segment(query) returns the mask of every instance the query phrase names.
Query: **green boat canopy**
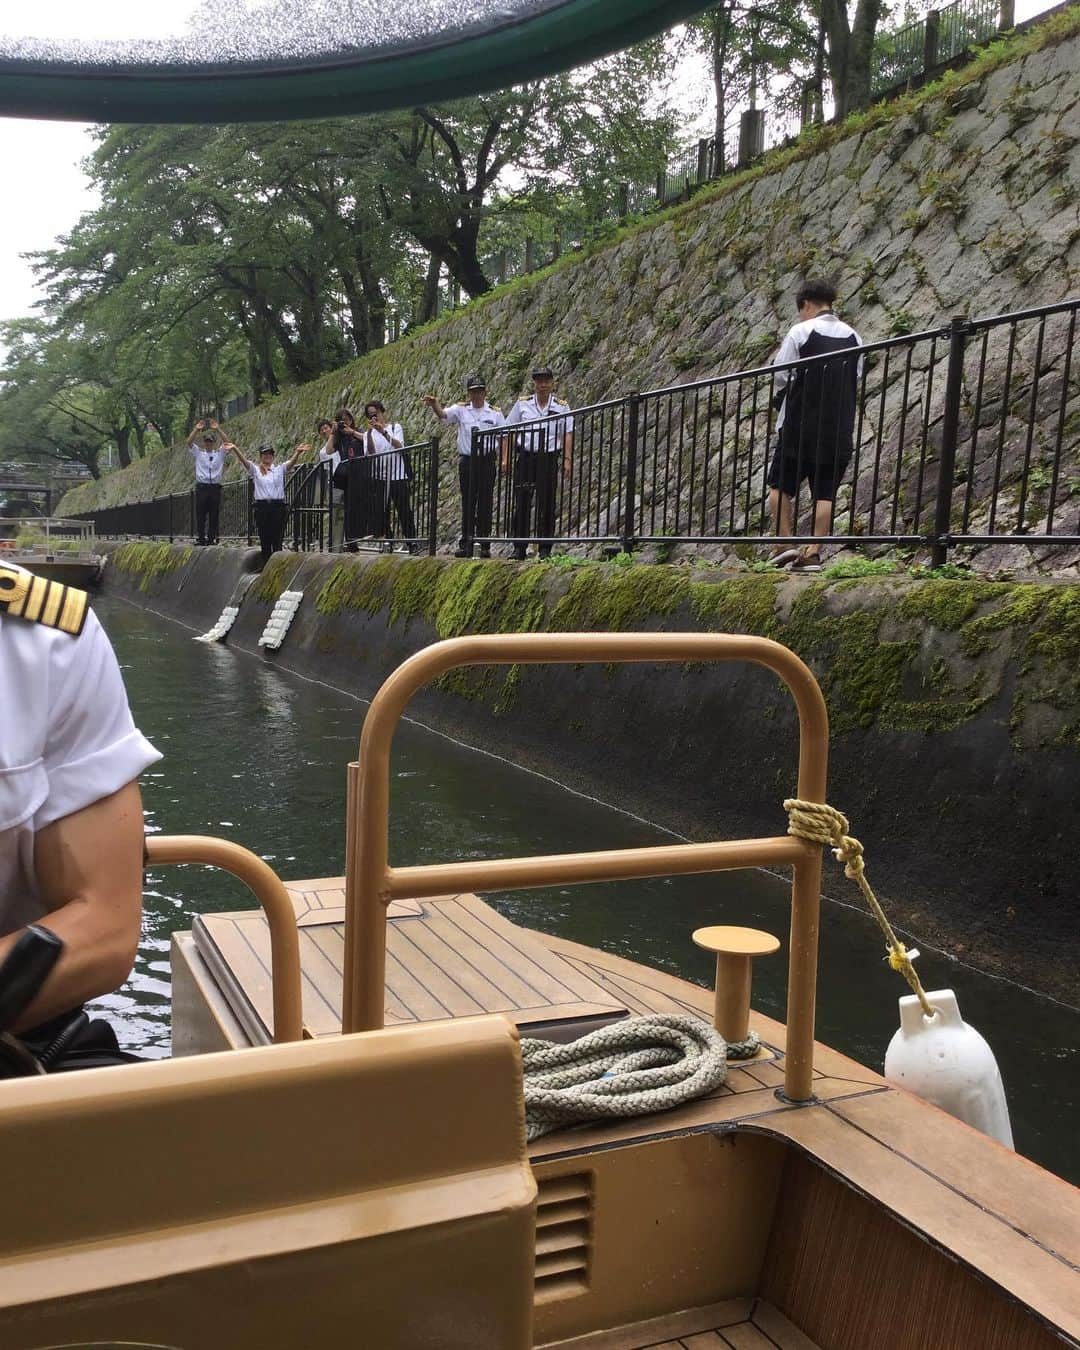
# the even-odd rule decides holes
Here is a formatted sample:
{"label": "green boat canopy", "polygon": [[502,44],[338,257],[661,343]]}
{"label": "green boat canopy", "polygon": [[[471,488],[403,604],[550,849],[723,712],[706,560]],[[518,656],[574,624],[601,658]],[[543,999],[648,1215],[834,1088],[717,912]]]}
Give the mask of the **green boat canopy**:
{"label": "green boat canopy", "polygon": [[397,0],[164,0],[136,5],[129,0],[95,0],[79,7],[80,19],[71,21],[72,8],[55,0],[37,0],[23,7],[7,4],[0,25],[0,115],[100,122],[225,122],[278,120],[373,112],[503,88],[585,63],[660,32],[707,7],[701,0]]}

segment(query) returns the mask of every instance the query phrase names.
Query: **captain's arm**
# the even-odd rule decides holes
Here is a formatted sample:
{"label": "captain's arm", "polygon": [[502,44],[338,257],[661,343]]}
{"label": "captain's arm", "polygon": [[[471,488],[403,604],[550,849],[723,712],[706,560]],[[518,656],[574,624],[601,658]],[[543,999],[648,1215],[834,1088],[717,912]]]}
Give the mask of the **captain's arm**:
{"label": "captain's arm", "polygon": [[[34,1026],[121,986],[131,971],[140,934],[144,824],[141,797],[137,781],[132,781],[112,794],[47,825],[34,838],[34,868],[38,892],[47,912],[37,921],[64,941],[64,952],[37,996],[21,1017],[15,1031]],[[0,963],[20,936],[21,930],[0,939]]]}

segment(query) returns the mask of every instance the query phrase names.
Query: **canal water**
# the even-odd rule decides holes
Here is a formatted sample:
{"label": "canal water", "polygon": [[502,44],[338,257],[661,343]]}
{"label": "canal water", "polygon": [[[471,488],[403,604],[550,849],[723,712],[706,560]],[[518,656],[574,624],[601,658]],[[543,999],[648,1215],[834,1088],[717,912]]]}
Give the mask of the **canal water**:
{"label": "canal water", "polygon": [[[165,756],[142,779],[148,832],[217,834],[241,842],[267,860],[286,879],[339,875],[344,871],[345,765],[354,756],[366,704],[342,692],[289,674],[244,651],[193,642],[190,631],[108,596],[94,602],[120,658],[137,724]],[[392,775],[391,860],[398,864],[642,845],[671,841],[668,832],[416,725],[403,724],[396,739]],[[783,879],[756,872],[520,892],[486,897],[514,921],[651,964],[709,986],[713,961],[689,940],[694,928],[720,922],[761,927],[785,939],[781,953],[755,964],[754,1005],[783,1020],[789,893]],[[1018,1150],[1073,1181],[1080,1181],[1079,1110],[1080,1012],[922,949],[919,969],[926,988],[954,987],[965,1017],[989,1039],[1003,1071]],[[874,923],[859,910],[859,896],[829,862],[823,910],[818,1038],[878,1070],[897,1021],[897,997],[908,990],[882,961],[883,942]],[[122,991],[100,1002],[130,1049],[163,1056],[169,1045],[169,940],[174,930],[189,928],[193,913],[248,907],[252,897],[238,882],[206,867],[151,870],[147,878],[143,937],[133,975]]]}

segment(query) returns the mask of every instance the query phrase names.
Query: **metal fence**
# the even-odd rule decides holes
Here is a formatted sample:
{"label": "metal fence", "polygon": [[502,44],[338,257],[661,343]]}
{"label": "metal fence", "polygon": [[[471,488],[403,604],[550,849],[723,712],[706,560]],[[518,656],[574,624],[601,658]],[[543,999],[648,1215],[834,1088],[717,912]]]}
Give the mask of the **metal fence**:
{"label": "metal fence", "polygon": [[[491,473],[492,531],[476,543],[537,545],[541,552],[579,544],[617,544],[627,552],[646,542],[781,541],[767,477],[778,439],[780,374],[827,392],[849,378],[856,389],[851,458],[836,445],[799,444],[788,452],[797,486],[793,494],[791,537],[852,545],[928,545],[939,563],[956,544],[1021,543],[1034,546],[1080,543],[1080,376],[1073,354],[1080,300],[973,321],[957,318],[949,326],[872,343],[848,353],[765,367],[644,393],[575,410],[571,415],[475,435],[474,473]],[[834,505],[815,526],[811,484]]]}
{"label": "metal fence", "polygon": [[[782,537],[860,546],[925,545],[941,563],[953,545],[1022,544],[1037,548],[1080,544],[1080,364],[1074,356],[1080,298],[1058,304],[968,321],[868,344],[858,349],[625,396],[538,421],[475,434],[464,489],[479,501],[477,534],[465,544],[553,548],[612,545],[629,552],[642,543],[779,542]],[[300,551],[394,541],[434,553],[440,540],[438,439],[406,447],[410,476],[393,487],[379,457],[366,457],[365,477],[353,485],[364,511],[336,512],[329,466],[301,465],[288,478],[288,542]],[[780,533],[767,477],[778,439],[781,374],[825,395],[848,378],[855,387],[850,459],[837,443],[787,445],[793,477],[791,532]],[[194,534],[194,493],[88,513],[99,534],[184,538]],[[224,485],[220,537],[252,539],[249,482]],[[815,524],[812,484],[831,506]],[[444,510],[446,533],[458,511],[455,491]],[[349,520],[366,522],[347,539]]]}
{"label": "metal fence", "polygon": [[[345,509],[343,488],[334,486],[330,462],[301,464],[286,476],[285,494],[288,514],[284,540],[295,551],[332,551],[351,546],[401,546],[434,553],[438,542],[438,439],[406,446],[402,451],[362,457],[367,470],[362,488],[358,482],[354,491],[366,493],[363,510],[357,510],[354,518],[364,524],[351,540],[345,533],[350,516]],[[74,519],[93,522],[99,536],[180,540],[196,538],[195,491],[191,491],[84,513]],[[252,543],[255,536],[252,483],[246,476],[222,484],[218,536],[222,541]],[[399,456],[408,476],[397,481],[393,476]]]}

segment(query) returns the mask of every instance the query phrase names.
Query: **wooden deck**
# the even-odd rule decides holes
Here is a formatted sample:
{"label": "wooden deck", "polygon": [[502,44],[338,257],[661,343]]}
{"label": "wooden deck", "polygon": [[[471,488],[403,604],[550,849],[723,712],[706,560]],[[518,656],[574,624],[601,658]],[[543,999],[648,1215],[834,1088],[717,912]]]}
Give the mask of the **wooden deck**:
{"label": "wooden deck", "polygon": [[[751,1020],[766,1046],[763,1058],[730,1069],[726,1083],[712,1095],[671,1112],[560,1131],[533,1143],[529,1152],[537,1168],[624,1144],[695,1132],[755,1131],[788,1141],[795,1151],[873,1201],[932,1247],[941,1248],[1003,1293],[1031,1307],[1065,1344],[1080,1344],[1080,1206],[1076,1189],[821,1043],[815,1047],[814,1105],[794,1108],[775,1095],[783,1080],[785,1027],[755,1013]],[[711,1017],[712,991],[619,957],[516,927],[471,894],[393,905],[388,926],[387,1024],[504,1012],[527,1033],[558,1019],[573,1019],[583,1031],[591,1021],[649,1012],[688,1011]],[[200,917],[194,926],[195,942],[251,1043],[270,1040],[269,934],[259,911]],[[342,878],[290,883],[301,933],[305,1022],[315,1036],[337,1033],[340,1026],[344,905]],[[633,1350],[636,1346],[814,1349],[801,1331],[778,1337],[768,1304],[759,1304],[730,1326],[707,1322],[687,1330],[642,1329],[639,1339],[566,1341],[584,1350]],[[898,1289],[897,1319],[903,1318],[904,1289]],[[827,1320],[828,1290],[824,1290],[822,1317]],[[815,1278],[812,1260],[803,1281]]]}

